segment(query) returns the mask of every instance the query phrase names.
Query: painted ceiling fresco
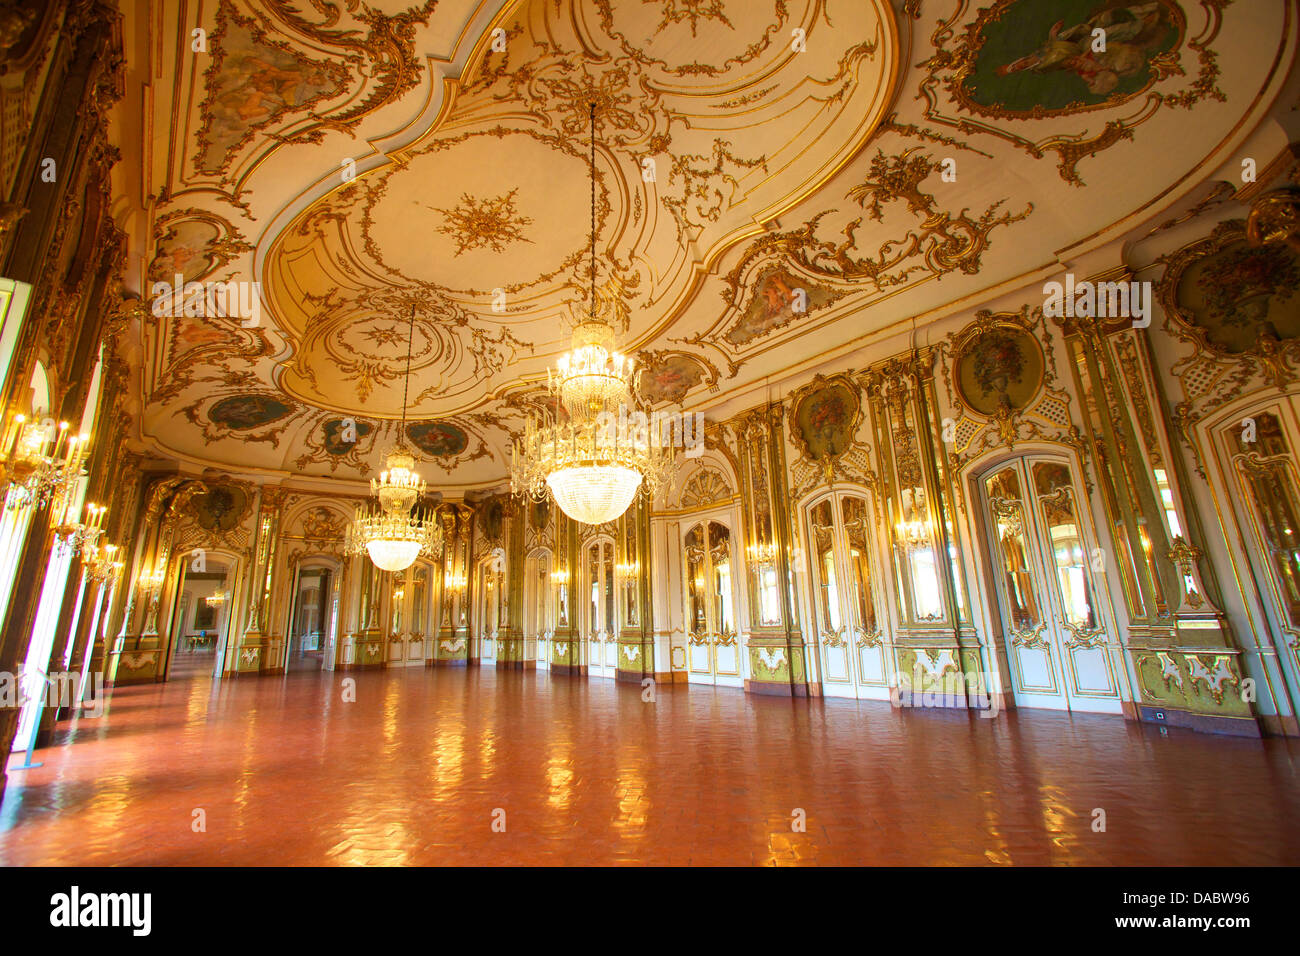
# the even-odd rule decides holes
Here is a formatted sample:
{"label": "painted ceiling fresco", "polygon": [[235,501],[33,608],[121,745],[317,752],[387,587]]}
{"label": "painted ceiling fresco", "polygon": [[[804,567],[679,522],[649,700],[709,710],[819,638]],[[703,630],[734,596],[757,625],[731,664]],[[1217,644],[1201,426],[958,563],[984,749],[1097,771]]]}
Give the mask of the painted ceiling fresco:
{"label": "painted ceiling fresco", "polygon": [[[596,201],[601,310],[615,323],[621,348],[642,357],[644,400],[704,408],[811,357],[828,354],[1090,250],[1174,203],[1223,160],[1224,144],[1270,106],[1294,12],[1291,2],[1048,0],[720,0],[447,0],[301,4],[283,0],[222,0],[210,5],[155,5],[148,25],[154,93],[147,120],[146,194],[159,196],[139,281],[145,299],[156,282],[256,282],[259,315],[148,314],[143,434],[162,454],[216,467],[355,480],[371,476],[400,429],[408,317],[415,307],[408,430],[431,484],[451,492],[501,482],[511,442],[567,338],[587,281],[589,102],[597,102]],[[1109,39],[1102,53],[1090,41],[1099,27]],[[1277,50],[1260,49],[1258,37],[1277,37]]]}

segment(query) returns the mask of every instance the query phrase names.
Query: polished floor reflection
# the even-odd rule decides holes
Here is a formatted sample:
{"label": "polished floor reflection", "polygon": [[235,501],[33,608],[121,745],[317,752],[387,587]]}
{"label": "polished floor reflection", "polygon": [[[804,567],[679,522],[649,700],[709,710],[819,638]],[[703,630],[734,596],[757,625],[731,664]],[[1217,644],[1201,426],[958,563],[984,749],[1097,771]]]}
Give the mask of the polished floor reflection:
{"label": "polished floor reflection", "polygon": [[[0,811],[0,864],[791,864],[1294,864],[1300,857],[1300,743],[1230,739],[1138,726],[1115,718],[1027,712],[991,720],[941,711],[892,711],[887,704],[777,699],[682,685],[660,689],[653,703],[636,686],[488,669],[356,673],[355,702],[344,702],[344,675],[309,673],[214,684],[207,678],[116,690],[105,715],[61,730],[39,769],[13,772]],[[802,810],[806,832],[791,828]]]}

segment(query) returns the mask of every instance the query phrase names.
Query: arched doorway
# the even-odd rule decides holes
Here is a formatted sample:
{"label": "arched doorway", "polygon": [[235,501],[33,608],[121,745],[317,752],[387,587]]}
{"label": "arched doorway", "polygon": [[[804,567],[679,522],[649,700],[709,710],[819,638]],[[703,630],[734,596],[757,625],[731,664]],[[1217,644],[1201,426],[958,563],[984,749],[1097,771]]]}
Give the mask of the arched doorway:
{"label": "arched doorway", "polygon": [[286,671],[315,671],[323,668],[326,648],[333,646],[337,634],[338,594],[338,566],[336,561],[324,557],[304,559],[298,566],[288,626],[285,665]]}
{"label": "arched doorway", "polygon": [[1005,638],[1013,690],[1018,706],[1120,713],[1119,667],[1104,591],[1098,592],[1098,580],[1104,571],[1104,556],[1092,533],[1085,498],[1080,493],[1075,466],[1065,457],[1031,454],[1004,461],[983,472],[977,481],[992,573],[990,585],[995,594],[999,631]]}
{"label": "arched doorway", "polygon": [[[1242,540],[1244,554],[1274,647],[1285,685],[1289,685],[1293,707],[1300,708],[1300,598],[1300,470],[1297,465],[1300,448],[1300,395],[1291,395],[1262,408],[1255,406],[1223,418],[1214,431],[1216,455],[1229,487],[1226,499]],[[1189,578],[1183,587],[1193,595],[1196,591],[1195,582]]]}
{"label": "arched doorway", "polygon": [[529,554],[525,566],[524,597],[525,605],[524,622],[525,658],[535,660],[538,669],[547,669],[549,665],[549,655],[555,629],[555,584],[552,579],[552,554],[548,548],[537,548]]}
{"label": "arched doorway", "polygon": [[864,491],[834,491],[812,501],[805,508],[813,608],[822,693],[827,696],[889,699],[891,656],[879,561],[871,519],[871,504]]}
{"label": "arched doorway", "polygon": [[690,526],[683,535],[683,547],[688,677],[689,682],[742,687],[741,652],[737,627],[733,542],[732,530],[721,521],[705,520]]}
{"label": "arched doorway", "polygon": [[181,556],[169,645],[170,649],[167,676],[169,680],[216,675],[229,635],[230,623],[235,611],[235,583],[234,562],[226,556],[210,551],[196,550],[194,554]]}
{"label": "arched doorway", "polygon": [[495,666],[497,655],[497,641],[504,618],[505,556],[502,550],[498,549],[478,563],[475,585],[475,611],[473,625],[479,659],[482,664]]}
{"label": "arched doorway", "polygon": [[616,677],[618,623],[615,574],[615,547],[613,539],[607,536],[601,536],[584,542],[582,553],[583,598],[582,605],[582,632],[589,676]]}

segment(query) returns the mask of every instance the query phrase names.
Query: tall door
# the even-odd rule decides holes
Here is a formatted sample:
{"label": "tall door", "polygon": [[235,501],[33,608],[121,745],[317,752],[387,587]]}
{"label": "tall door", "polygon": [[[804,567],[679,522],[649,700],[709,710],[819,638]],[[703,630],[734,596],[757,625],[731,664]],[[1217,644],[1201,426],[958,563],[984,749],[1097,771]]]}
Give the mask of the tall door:
{"label": "tall door", "polygon": [[688,678],[691,682],[735,686],[742,686],[741,656],[736,626],[731,534],[729,528],[715,520],[693,525],[686,533],[684,543],[687,624],[688,628]]}
{"label": "tall door", "polygon": [[1073,469],[1064,461],[1052,458],[1025,457],[1003,465],[982,479],[985,519],[988,524],[996,591],[1015,697],[1019,705],[1084,711],[1121,712],[1117,656],[1098,602],[1097,580],[1104,571],[1104,557],[1091,536]]}
{"label": "tall door", "polygon": [[1265,607],[1276,648],[1290,650],[1278,656],[1290,676],[1293,688],[1300,684],[1297,666],[1300,662],[1300,469],[1296,466],[1300,458],[1300,400],[1291,399],[1269,411],[1256,412],[1232,422],[1224,433],[1238,483],[1231,498],[1232,508],[1247,530],[1246,553],[1255,577],[1263,585],[1256,590]]}
{"label": "tall door", "polygon": [[540,550],[530,555],[526,566],[527,574],[525,581],[525,635],[538,669],[547,669],[549,665],[551,644],[554,636],[554,618],[552,601],[553,587],[550,551]]}
{"label": "tall door", "polygon": [[615,592],[614,542],[606,538],[589,542],[584,551],[584,572],[587,596],[584,618],[584,638],[589,676],[615,677],[617,666],[617,622]]}
{"label": "tall door", "polygon": [[889,697],[888,657],[878,599],[868,500],[860,494],[836,492],[808,509],[811,570],[823,695],[885,699]]}
{"label": "tall door", "polygon": [[499,619],[500,601],[499,589],[502,585],[502,575],[493,560],[487,560],[479,566],[478,606],[477,623],[480,659],[482,664],[496,664],[497,641],[500,623]]}

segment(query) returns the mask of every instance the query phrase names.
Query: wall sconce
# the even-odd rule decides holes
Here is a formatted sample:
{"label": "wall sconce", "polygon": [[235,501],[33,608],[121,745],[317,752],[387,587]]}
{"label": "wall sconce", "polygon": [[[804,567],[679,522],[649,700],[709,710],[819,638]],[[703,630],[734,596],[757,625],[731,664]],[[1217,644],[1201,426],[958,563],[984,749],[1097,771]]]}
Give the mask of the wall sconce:
{"label": "wall sconce", "polygon": [[122,572],[124,565],[122,561],[116,560],[117,546],[112,544],[83,546],[82,557],[83,563],[90,578],[94,581],[102,583],[110,578],[115,578]]}
{"label": "wall sconce", "polygon": [[625,578],[636,577],[639,573],[639,563],[634,562],[622,563],[616,565],[615,570],[618,575]]}
{"label": "wall sconce", "polygon": [[563,570],[556,570],[550,574],[551,583],[554,585],[564,585],[568,583],[569,575],[567,571]]}
{"label": "wall sconce", "polygon": [[447,591],[452,592],[462,592],[466,589],[467,583],[467,576],[463,573],[453,573],[449,571],[444,576],[444,586]]}
{"label": "wall sconce", "polygon": [[[20,492],[8,502],[8,507],[15,509],[28,505],[58,504],[68,496],[80,475],[87,453],[88,435],[71,436],[67,422],[62,422],[55,427],[27,421],[20,415],[15,418],[4,439],[4,471],[12,486],[16,485]],[[51,509],[52,527],[63,517],[56,507]]]}
{"label": "wall sconce", "polygon": [[747,555],[750,563],[760,566],[774,564],[776,560],[777,551],[774,543],[769,542],[762,544],[751,545],[747,549]]}
{"label": "wall sconce", "polygon": [[158,567],[151,571],[142,570],[137,580],[138,586],[147,594],[151,595],[161,589],[166,580],[166,572],[164,567]]}
{"label": "wall sconce", "polygon": [[205,597],[204,600],[209,607],[217,608],[224,604],[228,598],[227,591],[221,590]]}
{"label": "wall sconce", "polygon": [[900,543],[910,547],[915,547],[930,543],[931,538],[929,522],[923,521],[901,521],[896,526],[896,537]]}
{"label": "wall sconce", "polygon": [[86,505],[86,521],[73,523],[68,516],[61,522],[52,528],[56,537],[56,546],[60,552],[68,548],[82,551],[84,561],[86,553],[93,553],[103,529],[104,518],[107,507],[91,503]]}

